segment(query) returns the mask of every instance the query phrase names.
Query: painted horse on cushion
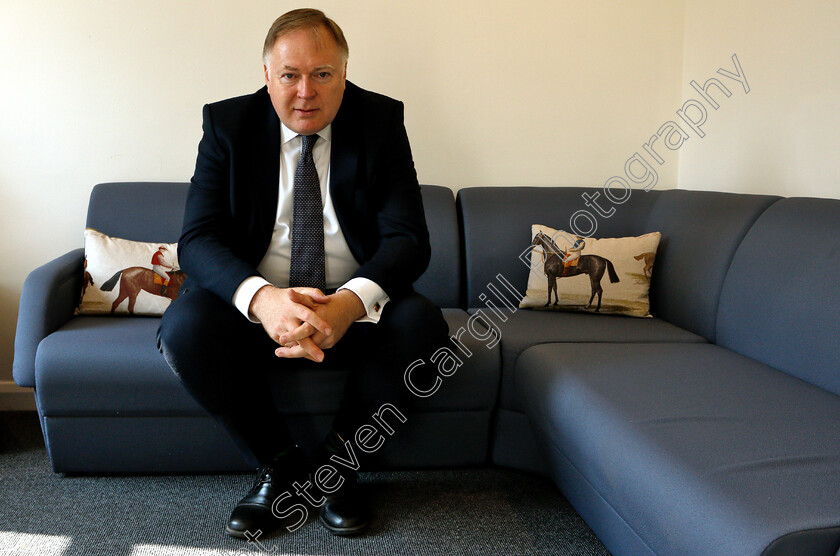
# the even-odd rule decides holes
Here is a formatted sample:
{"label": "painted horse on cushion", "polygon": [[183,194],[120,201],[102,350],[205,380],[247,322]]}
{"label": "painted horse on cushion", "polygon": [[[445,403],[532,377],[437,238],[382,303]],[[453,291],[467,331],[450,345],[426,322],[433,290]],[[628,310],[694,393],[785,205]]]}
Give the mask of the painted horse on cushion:
{"label": "painted horse on cushion", "polygon": [[162,281],[156,273],[148,268],[138,267],[131,267],[119,271],[100,287],[101,291],[112,291],[119,279],[119,293],[112,305],[111,315],[116,309],[127,297],[129,313],[134,314],[134,308],[138,294],[142,291],[174,300],[178,297],[180,288],[187,276],[184,272],[177,270],[167,273],[170,277],[168,285],[164,290]]}
{"label": "painted horse on cushion", "polygon": [[581,255],[576,260],[574,265],[563,265],[567,256],[548,235],[540,231],[533,238],[532,247],[541,247],[544,264],[544,269],[548,282],[548,298],[545,307],[551,303],[552,291],[555,299],[553,305],[557,305],[559,300],[557,288],[557,279],[564,277],[585,274],[589,276],[591,288],[591,295],[586,308],[590,307],[596,294],[599,298],[595,312],[599,312],[601,307],[602,292],[601,281],[605,272],[608,272],[611,284],[619,282],[613,263],[606,258],[596,255]]}

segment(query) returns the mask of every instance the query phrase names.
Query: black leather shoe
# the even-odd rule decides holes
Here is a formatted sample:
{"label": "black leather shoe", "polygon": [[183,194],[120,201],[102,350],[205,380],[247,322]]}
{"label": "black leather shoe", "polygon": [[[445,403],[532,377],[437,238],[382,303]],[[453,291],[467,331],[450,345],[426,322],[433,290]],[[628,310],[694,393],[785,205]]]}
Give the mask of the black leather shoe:
{"label": "black leather shoe", "polygon": [[308,479],[308,469],[305,453],[296,445],[291,451],[281,456],[276,457],[268,464],[259,469],[256,480],[247,494],[241,499],[232,512],[225,529],[230,536],[251,540],[260,531],[265,534],[280,527],[283,521],[272,514],[272,505],[277,497],[289,489],[295,479],[304,482]]}
{"label": "black leather shoe", "polygon": [[368,527],[371,517],[370,508],[358,484],[356,471],[346,471],[341,473],[345,480],[341,488],[336,492],[329,494],[323,493],[326,500],[320,510],[320,521],[323,526],[334,535],[343,536],[353,536],[361,533]]}
{"label": "black leather shoe", "polygon": [[362,533],[369,526],[371,513],[362,491],[358,484],[358,476],[356,471],[347,468],[331,460],[330,456],[341,451],[344,443],[342,437],[333,429],[328,435],[324,443],[318,448],[315,460],[316,464],[313,469],[312,481],[315,485],[314,475],[321,465],[328,464],[335,468],[344,479],[341,488],[331,493],[320,491],[325,500],[320,509],[320,522],[328,530],[335,535],[344,536],[350,536]]}

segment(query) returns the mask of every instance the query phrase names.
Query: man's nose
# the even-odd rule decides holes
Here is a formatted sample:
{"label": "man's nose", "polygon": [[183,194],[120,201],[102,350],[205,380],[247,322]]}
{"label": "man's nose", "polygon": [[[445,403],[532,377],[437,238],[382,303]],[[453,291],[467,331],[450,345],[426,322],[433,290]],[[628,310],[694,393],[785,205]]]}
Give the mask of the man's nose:
{"label": "man's nose", "polygon": [[315,90],[309,76],[303,76],[300,80],[298,84],[298,96],[301,98],[310,98],[315,96]]}

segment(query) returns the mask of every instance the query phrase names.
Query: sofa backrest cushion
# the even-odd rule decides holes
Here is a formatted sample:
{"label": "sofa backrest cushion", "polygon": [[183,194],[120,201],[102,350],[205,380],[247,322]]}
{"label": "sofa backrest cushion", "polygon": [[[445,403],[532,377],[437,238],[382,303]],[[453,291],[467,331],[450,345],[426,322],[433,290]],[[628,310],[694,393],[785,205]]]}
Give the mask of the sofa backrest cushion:
{"label": "sofa backrest cushion", "polygon": [[[461,224],[465,270],[465,299],[468,307],[480,307],[484,305],[479,298],[499,273],[524,295],[530,268],[518,258],[531,245],[531,224],[539,224],[570,232],[570,219],[579,210],[588,211],[598,226],[593,237],[618,237],[641,235],[652,203],[659,193],[634,190],[628,200],[620,205],[614,205],[605,198],[601,189],[574,187],[472,187],[459,190],[457,201]],[[585,204],[584,194],[601,196],[594,200],[608,217],[598,216],[597,210]]]}
{"label": "sofa backrest cushion", "polygon": [[[166,183],[126,182],[122,183],[106,183],[95,186],[90,197],[86,226],[110,236],[135,241],[173,243],[179,241],[189,183]],[[461,277],[457,218],[454,196],[450,188],[424,185],[421,188],[432,249],[431,261],[426,272],[416,283],[415,288],[439,306],[444,307],[458,307],[461,287]]]}
{"label": "sofa backrest cushion", "polygon": [[127,182],[125,183],[105,183],[96,185],[91,193],[88,209],[86,226],[109,236],[135,241],[173,243],[177,242],[180,236],[189,183],[165,183]]}
{"label": "sofa backrest cushion", "polygon": [[760,216],[746,235],[736,253],[724,282],[717,321],[717,343],[723,346],[840,395],[840,318],[840,235],[837,230],[840,219],[840,200],[801,198],[788,198],[777,201]]}
{"label": "sofa backrest cushion", "polygon": [[750,227],[764,210],[779,197],[770,196],[679,190],[664,190],[656,199],[647,222],[647,231],[659,231],[662,235],[654,266],[650,294],[651,314],[713,341],[720,294],[727,271],[736,250]]}

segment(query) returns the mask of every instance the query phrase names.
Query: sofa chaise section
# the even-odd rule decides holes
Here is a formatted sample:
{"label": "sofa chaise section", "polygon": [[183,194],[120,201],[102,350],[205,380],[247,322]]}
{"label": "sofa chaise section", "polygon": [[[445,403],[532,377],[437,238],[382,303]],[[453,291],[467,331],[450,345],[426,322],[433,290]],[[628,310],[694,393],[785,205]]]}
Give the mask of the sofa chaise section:
{"label": "sofa chaise section", "polygon": [[836,341],[840,327],[835,315],[840,304],[835,275],[840,262],[840,243],[835,230],[840,217],[840,200],[781,199],[762,212],[739,243],[722,284],[714,334],[717,344],[546,344],[528,348],[517,361],[517,392],[549,463],[553,479],[609,549],[622,554],[834,554],[840,546],[840,350]]}
{"label": "sofa chaise section", "polygon": [[621,554],[761,554],[774,540],[797,531],[829,529],[840,526],[840,405],[835,395],[724,348],[710,344],[545,344],[528,349],[519,360],[520,391],[541,446],[549,459],[553,479],[606,545]]}

